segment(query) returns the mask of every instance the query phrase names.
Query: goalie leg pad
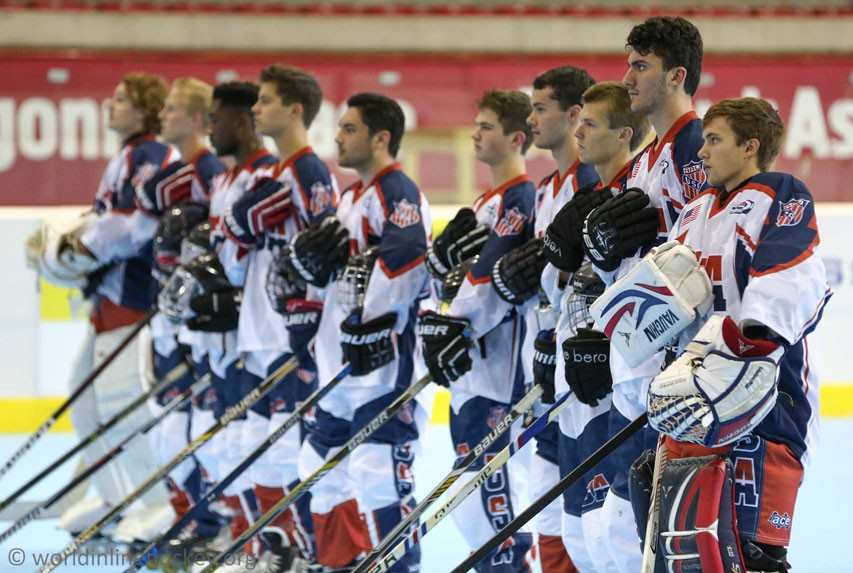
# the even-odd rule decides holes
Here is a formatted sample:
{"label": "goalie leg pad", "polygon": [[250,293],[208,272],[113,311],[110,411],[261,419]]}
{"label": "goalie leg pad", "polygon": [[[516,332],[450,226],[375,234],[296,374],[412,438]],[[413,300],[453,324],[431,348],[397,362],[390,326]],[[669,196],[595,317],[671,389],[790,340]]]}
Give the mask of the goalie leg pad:
{"label": "goalie leg pad", "polygon": [[711,283],[705,271],[700,267],[692,250],[680,244],[668,243],[653,250],[628,272],[603,293],[590,308],[591,315],[595,322],[596,328],[604,332],[629,366],[636,367],[659,350],[692,323],[696,316],[697,306],[701,313],[707,308],[712,298]]}
{"label": "goalie leg pad", "polygon": [[746,571],[738,538],[734,504],[734,473],[730,460],[716,456],[706,456],[670,460],[663,469],[659,478],[658,493],[660,497],[659,515],[658,558],[664,565],[664,571],[700,571],[704,573],[730,573],[734,571]]}

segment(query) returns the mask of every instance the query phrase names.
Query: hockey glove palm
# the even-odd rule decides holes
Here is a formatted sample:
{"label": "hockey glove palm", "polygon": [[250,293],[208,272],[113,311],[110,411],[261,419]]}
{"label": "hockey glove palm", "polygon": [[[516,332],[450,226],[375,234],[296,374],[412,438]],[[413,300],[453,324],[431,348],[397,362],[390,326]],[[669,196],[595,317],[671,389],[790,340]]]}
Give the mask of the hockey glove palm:
{"label": "hockey glove palm", "polygon": [[562,345],[563,356],[565,364],[565,380],[579,401],[588,405],[597,406],[599,401],[608,395],[612,390],[612,380],[609,362],[610,350],[610,341],[603,333],[587,328],[578,328],[576,335],[564,341]]}
{"label": "hockey glove palm", "polygon": [[494,265],[492,271],[492,283],[498,294],[505,301],[514,305],[520,305],[536,294],[539,288],[542,272],[546,264],[546,260],[542,250],[543,240],[534,238],[522,246],[511,251],[502,256]]}
{"label": "hockey glove palm", "polygon": [[575,272],[580,266],[583,259],[583,247],[582,232],[584,220],[591,211],[603,204],[612,197],[608,191],[596,190],[594,186],[587,186],[577,191],[569,202],[560,209],[546,230],[544,242],[544,253],[547,261],[559,269],[566,272]]}
{"label": "hockey glove palm", "polygon": [[424,359],[434,382],[442,386],[449,387],[450,383],[458,379],[471,369],[472,361],[468,352],[470,341],[465,331],[469,328],[469,320],[445,316],[430,311],[420,317],[418,329],[423,343],[423,351]]}
{"label": "hockey glove palm", "polygon": [[490,231],[486,226],[478,224],[474,211],[469,208],[464,208],[459,210],[455,216],[447,225],[444,230],[427,250],[425,262],[429,272],[436,278],[442,278],[454,267],[478,254],[488,239]]}
{"label": "hockey glove palm", "polygon": [[631,188],[611,199],[591,212],[583,223],[583,244],[585,252],[596,266],[605,271],[613,271],[618,267],[622,259],[631,256],[640,248],[652,246],[657,236],[659,224],[657,210],[649,206],[650,202],[649,196],[639,189]]}
{"label": "hockey glove palm", "polygon": [[350,376],[362,376],[390,363],[395,357],[395,350],[392,336],[397,317],[395,313],[387,313],[366,322],[361,322],[360,316],[357,312],[350,315],[346,320],[341,323],[341,343],[343,359],[352,365]]}
{"label": "hockey glove palm", "polygon": [[555,335],[553,330],[539,331],[539,333],[534,341],[533,372],[534,383],[542,387],[543,391],[541,399],[543,403],[549,404],[553,404],[555,400],[555,392],[556,344]]}

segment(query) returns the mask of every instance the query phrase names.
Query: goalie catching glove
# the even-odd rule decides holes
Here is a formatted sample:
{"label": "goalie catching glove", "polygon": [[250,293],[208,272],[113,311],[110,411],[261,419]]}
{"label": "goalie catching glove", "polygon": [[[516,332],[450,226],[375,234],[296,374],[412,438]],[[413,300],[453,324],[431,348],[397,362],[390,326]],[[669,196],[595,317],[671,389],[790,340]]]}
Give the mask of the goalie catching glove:
{"label": "goalie catching glove", "polygon": [[542,272],[547,262],[542,249],[543,243],[542,239],[533,238],[522,246],[512,250],[501,257],[494,265],[491,273],[492,283],[498,294],[503,300],[513,305],[521,305],[536,294],[539,289]]}
{"label": "goalie catching glove", "polygon": [[426,312],[419,319],[418,330],[423,343],[423,356],[432,378],[433,382],[446,387],[472,369],[472,361],[468,351],[470,341],[466,332],[470,325],[468,320],[438,314],[434,312]]}
{"label": "goalie catching glove", "polygon": [[35,270],[47,281],[58,286],[84,288],[88,281],[88,276],[103,265],[82,242],[81,237],[97,218],[95,214],[88,214],[79,218],[75,227],[65,233],[61,233],[49,224],[45,223],[26,240],[25,251],[27,266]]}
{"label": "goalie catching glove", "polygon": [[478,224],[474,211],[469,208],[464,208],[459,211],[427,250],[425,261],[426,267],[435,278],[441,279],[454,267],[478,254],[488,239],[490,231],[485,225]]}
{"label": "goalie catching glove", "polygon": [[731,318],[713,315],[689,344],[684,353],[652,381],[649,389],[647,406],[650,426],[676,440],[712,447],[730,444],[754,429],[774,407],[778,391],[776,382],[778,366],[785,348],[776,343],[766,340],[746,338]]}
{"label": "goalie catching glove", "polygon": [[653,355],[692,323],[697,314],[701,316],[709,310],[713,299],[710,280],[699,264],[692,250],[676,241],[671,241],[652,250],[623,277],[618,280],[599,297],[590,309],[597,329],[602,330],[630,367],[635,367]]}
{"label": "goalie catching glove", "polygon": [[560,270],[567,272],[575,272],[582,263],[584,254],[582,232],[584,220],[591,211],[604,203],[613,196],[609,192],[595,189],[594,184],[578,190],[569,202],[560,209],[546,230],[544,241],[544,254],[547,261]]}
{"label": "goalie catching glove", "polygon": [[584,250],[594,264],[603,271],[613,271],[618,267],[622,259],[633,255],[640,247],[652,246],[658,234],[658,214],[655,208],[649,207],[650,199],[641,189],[631,188],[609,200],[591,212],[584,222],[582,232]]}
{"label": "goalie catching glove", "polygon": [[321,288],[327,285],[331,277],[347,264],[349,253],[349,238],[348,231],[335,216],[329,216],[318,224],[313,225],[296,235],[290,245],[289,249],[280,255],[283,259],[282,264],[287,264],[306,282]]}

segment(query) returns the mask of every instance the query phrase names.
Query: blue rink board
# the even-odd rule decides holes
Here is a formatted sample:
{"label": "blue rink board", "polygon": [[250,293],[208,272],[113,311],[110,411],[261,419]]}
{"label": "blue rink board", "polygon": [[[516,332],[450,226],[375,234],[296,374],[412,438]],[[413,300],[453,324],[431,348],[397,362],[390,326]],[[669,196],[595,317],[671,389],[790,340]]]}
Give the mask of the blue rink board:
{"label": "blue rink board", "polygon": [[[850,545],[853,538],[853,495],[849,492],[853,480],[853,420],[823,421],[819,448],[800,493],[795,516],[791,554],[793,573],[853,573],[853,552]],[[71,538],[57,528],[56,520],[44,520],[29,525],[0,547],[0,573],[30,573],[38,570],[33,561],[35,553],[43,555],[62,550]],[[429,427],[423,453],[415,462],[418,500],[441,479],[449,468],[453,458],[447,426]],[[449,517],[424,539],[422,571],[426,573],[442,573],[451,569],[469,553],[452,521]],[[32,475],[74,443],[74,438],[69,434],[48,435],[1,481],[0,498],[4,497]],[[44,499],[64,484],[70,478],[72,465],[68,464],[29,493],[24,499]],[[25,437],[19,435],[0,435],[0,462],[4,462]],[[124,571],[121,566],[61,566],[57,572],[94,571],[108,573]],[[26,563],[16,567],[9,561],[24,556]],[[10,524],[1,522],[3,529]]]}

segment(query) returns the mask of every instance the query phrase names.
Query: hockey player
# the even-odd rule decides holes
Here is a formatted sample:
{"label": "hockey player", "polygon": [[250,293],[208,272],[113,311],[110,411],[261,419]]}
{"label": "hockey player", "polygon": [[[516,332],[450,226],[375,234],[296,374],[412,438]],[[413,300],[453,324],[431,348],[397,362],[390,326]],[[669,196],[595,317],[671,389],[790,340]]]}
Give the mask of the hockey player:
{"label": "hockey player", "polygon": [[[524,370],[521,363],[521,346],[524,339],[524,315],[516,309],[513,294],[501,290],[492,278],[493,269],[503,255],[527,242],[533,235],[533,215],[536,190],[526,173],[524,155],[532,143],[531,131],[526,122],[532,111],[530,100],[523,92],[493,90],[485,93],[479,102],[473,139],[476,158],[489,167],[493,186],[474,202],[473,210],[477,223],[490,229],[487,240],[446,312],[427,312],[420,319],[424,359],[435,382],[451,388],[451,437],[458,456],[464,456],[470,447],[480,441],[508,411],[513,401],[521,396],[524,388]],[[506,466],[493,475],[480,489],[480,498],[471,495],[452,515],[467,544],[474,550],[514,518],[516,503],[511,471]],[[527,571],[532,540],[530,532],[522,532],[481,562],[477,571]],[[470,469],[473,475],[497,452],[509,443],[509,434],[503,434]],[[437,240],[432,250],[438,258],[449,259],[438,251],[442,242]],[[458,487],[465,483],[465,478],[459,480]],[[539,250],[539,244],[533,243],[534,250]]]}
{"label": "hockey player", "polygon": [[[546,256],[568,272],[586,253],[607,285],[628,272],[650,247],[663,241],[685,203],[704,189],[705,177],[697,152],[701,144],[700,121],[692,110],[692,96],[698,87],[702,61],[702,41],[698,30],[684,18],[654,17],[633,28],[627,39],[629,69],[623,81],[631,100],[631,111],[647,117],[657,134],[656,139],[641,152],[632,165],[624,191],[604,202],[595,202],[563,219],[560,232],[546,238]],[[643,359],[634,359],[638,338],[631,338],[636,326],[610,339],[610,379],[601,375],[598,390],[588,383],[584,398],[591,403],[606,395],[612,383],[614,410],[611,414],[610,433],[614,432],[643,412],[645,391],[651,379],[661,368],[663,356],[654,346]],[[606,496],[601,517],[607,539],[618,540],[630,513],[626,498],[617,496],[611,487]],[[637,456],[653,436],[641,431],[629,444],[620,449],[624,461],[616,463],[614,481],[624,485],[624,475],[631,458]],[[636,551],[615,549],[618,571],[636,571],[639,567],[639,557]],[[547,248],[549,244],[556,245],[562,257],[555,257],[556,250]],[[606,335],[611,335],[613,330],[604,328]]]}
{"label": "hockey player", "polygon": [[[789,542],[796,497],[816,430],[818,391],[810,339],[830,295],[823,263],[817,249],[819,238],[813,199],[803,183],[789,174],[767,171],[780,150],[784,129],[780,116],[768,102],[753,97],[718,102],[709,109],[703,120],[704,145],[699,151],[712,187],[687,204],[669,236],[693,250],[713,285],[713,306],[703,325],[682,332],[677,357],[650,385],[648,401],[650,423],[666,435],[663,447],[669,460],[657,477],[665,490],[687,488],[684,496],[661,494],[660,533],[674,540],[658,546],[658,568],[678,559],[682,566],[712,572],[738,570],[787,572],[786,549]],[[718,518],[719,528],[711,535],[694,534],[697,527],[712,526]],[[699,555],[683,556],[684,546],[694,538]],[[695,520],[687,516],[687,506],[697,503]],[[684,477],[697,469],[697,478]],[[721,458],[694,458],[709,455]]]}
{"label": "hockey player", "polygon": [[[209,113],[213,87],[195,78],[183,77],[174,80],[160,115],[162,140],[179,149],[182,160],[173,162],[137,189],[137,204],[142,211],[152,216],[161,217],[160,233],[155,241],[155,271],[169,273],[180,257],[181,242],[197,223],[207,219],[207,206],[212,179],[225,170],[225,166],[206,146]],[[201,494],[201,468],[192,460],[185,460],[170,476],[169,486],[174,514],[147,522],[135,521],[130,529],[118,529],[115,536],[118,540],[148,542],[168,527],[173,517],[180,517]],[[162,312],[152,318],[150,374],[154,380],[159,380],[192,362],[197,377],[205,371],[204,353],[194,352],[190,355],[178,343],[178,325],[171,323]],[[186,445],[189,438],[190,406],[174,413],[150,435],[161,464],[165,463]],[[157,405],[162,406],[193,382],[194,373],[189,371],[156,396]],[[205,532],[203,526],[197,533],[207,536],[215,535],[218,528],[212,521]],[[180,207],[172,207],[188,201],[192,202],[187,211]]]}
{"label": "hockey player", "polygon": [[[308,144],[308,131],[322,104],[322,92],[314,76],[295,68],[273,65],[262,70],[258,101],[253,108],[258,132],[275,140],[282,161],[258,176],[252,188],[225,211],[224,228],[230,240],[249,253],[238,331],[238,347],[255,386],[295,354],[300,360],[299,367],[251,409],[244,427],[243,440],[246,455],[270,432],[277,428],[317,386],[317,371],[307,347],[319,320],[320,302],[307,300],[305,291],[295,292],[287,302],[285,315],[276,312],[266,293],[267,274],[276,251],[289,243],[298,231],[334,213],[338,189],[333,176]],[[293,431],[280,438],[265,455],[251,466],[250,471],[261,512],[267,511],[298,481],[297,458],[303,436],[301,431]],[[307,558],[313,555],[311,524],[306,498],[304,503],[276,519],[261,535],[276,561],[273,571],[285,571],[298,553]],[[315,327],[305,329],[305,317],[314,317],[306,323]]]}
{"label": "hockey player", "polygon": [[[340,166],[357,170],[359,181],[343,193],[337,214],[348,235],[351,255],[341,276],[330,278],[330,273],[341,261],[338,238],[321,247],[330,255],[313,278],[310,272],[318,258],[301,247],[311,242],[294,241],[293,254],[309,281],[327,289],[316,344],[316,355],[320,381],[329,381],[347,361],[353,366],[349,378],[317,404],[313,429],[299,454],[300,477],[308,476],[353,435],[412,384],[415,331],[416,302],[425,286],[427,273],[422,265],[431,223],[426,199],[395,161],[404,132],[404,114],[396,101],[378,94],[362,93],[349,97],[336,139]],[[414,507],[412,466],[418,432],[416,418],[423,415],[416,406],[408,405],[311,489],[311,509],[316,537],[318,563],[333,569],[352,564],[401,521],[407,507]],[[418,571],[420,554],[413,552],[395,566],[398,571]]]}
{"label": "hockey player", "polygon": [[[532,106],[533,110],[527,120],[535,147],[550,150],[558,168],[540,183],[536,193],[534,232],[536,237],[544,237],[546,228],[560,208],[580,189],[594,184],[599,180],[593,168],[580,162],[575,132],[578,127],[582,93],[595,82],[585,70],[569,66],[564,66],[547,71],[533,80]],[[527,331],[522,354],[527,379],[546,387],[544,403],[553,402],[553,385],[556,360],[555,326],[567,277],[552,267],[542,274],[546,279],[546,300],[527,311]],[[555,501],[537,516],[536,524],[540,561],[543,573],[570,572],[575,570],[562,538],[563,503]],[[529,481],[529,499],[537,499],[559,480],[558,423],[553,423],[536,437],[536,452],[532,460],[530,473],[537,477]],[[539,405],[534,409],[536,414],[544,412],[545,405]],[[564,449],[573,445],[563,444]]]}
{"label": "hockey player", "polygon": [[[75,362],[71,384],[72,388],[79,384],[98,362],[122,340],[153,303],[154,286],[151,274],[151,239],[158,220],[134,215],[136,189],[172,160],[173,149],[155,140],[160,128],[159,112],[166,96],[166,85],[160,77],[142,73],[133,73],[125,76],[117,86],[109,105],[109,127],[122,138],[122,147],[106,168],[95,195],[93,211],[82,218],[75,229],[57,236],[48,234],[42,251],[31,254],[42,275],[48,280],[67,286],[80,286],[93,304],[90,330]],[[121,457],[93,477],[97,497],[84,499],[67,510],[60,519],[61,526],[72,533],[81,531],[105,515],[111,504],[119,502],[157,467],[147,440],[134,440]],[[80,436],[88,435],[142,391],[137,338],[100,376],[92,389],[84,393],[71,410],[72,420]],[[127,432],[140,425],[146,412],[141,410],[84,451],[84,462],[91,463],[124,438]],[[158,485],[143,497],[145,508],[135,516],[144,519],[145,515],[169,507],[166,488]]]}
{"label": "hockey player", "polygon": [[[206,344],[216,395],[216,416],[221,416],[227,408],[236,404],[243,397],[242,380],[247,375],[237,352],[237,329],[246,269],[246,251],[225,238],[223,217],[229,207],[244,195],[253,183],[256,174],[275,165],[278,159],[264,148],[256,132],[252,109],[258,98],[258,85],[248,82],[227,82],[215,86],[209,118],[211,144],[219,157],[234,157],[234,166],[215,178],[211,187],[210,204],[211,246],[218,255],[233,289],[214,292],[191,299],[190,304],[194,317],[188,327],[201,332],[199,345]],[[231,516],[231,536],[236,537],[247,528],[257,509],[252,482],[247,477],[238,479],[224,492],[223,501]],[[230,473],[250,451],[243,444],[242,434],[244,421],[239,419],[231,422],[223,432],[223,448],[219,455],[218,469],[210,469],[214,475],[224,476]]]}

